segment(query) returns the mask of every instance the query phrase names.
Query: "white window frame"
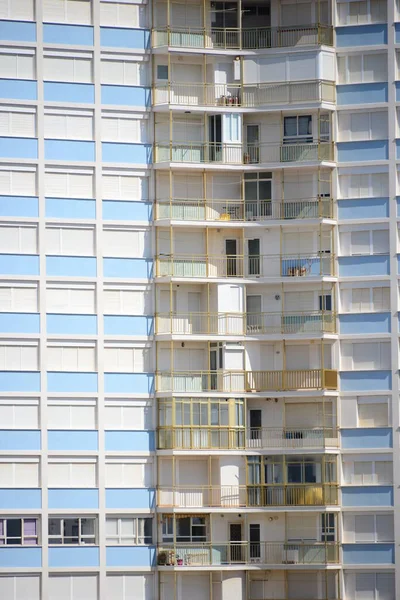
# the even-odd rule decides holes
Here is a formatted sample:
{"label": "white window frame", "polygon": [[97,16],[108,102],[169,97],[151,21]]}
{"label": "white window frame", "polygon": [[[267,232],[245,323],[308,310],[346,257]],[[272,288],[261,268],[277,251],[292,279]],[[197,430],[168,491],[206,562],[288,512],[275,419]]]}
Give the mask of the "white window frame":
{"label": "white window frame", "polygon": [[[338,55],[337,80],[337,84],[351,84],[368,83],[387,82],[387,69],[388,69],[386,53],[379,52],[369,53],[357,53],[359,52],[346,55]],[[365,58],[370,56],[373,54],[382,55],[386,57],[386,72],[380,74],[378,79],[365,80],[365,65],[364,67]],[[354,81],[350,80],[349,61],[350,57],[354,58],[356,56],[361,56],[360,81]],[[344,77],[341,82],[340,77],[339,61],[344,60]]]}
{"label": "white window frame", "polygon": [[[387,19],[387,15],[380,20],[376,20],[372,19],[371,8],[371,0],[360,0],[356,2],[342,1],[337,4],[338,25],[343,26],[349,25],[350,26],[374,23],[386,23]],[[356,5],[365,4],[365,12],[363,13],[358,12],[357,18],[353,21],[350,18],[355,16],[350,15],[350,5]],[[382,7],[387,8],[387,4],[386,0],[374,0],[383,5],[377,9],[381,13]],[[387,13],[386,9],[385,13]]]}
{"label": "white window frame", "polygon": [[[25,545],[30,547],[39,545],[39,540],[38,531],[40,531],[39,524],[39,520],[34,517],[24,517],[30,521],[34,520],[36,523],[36,535],[24,535],[24,519],[17,516],[10,516],[1,518],[3,530],[3,535],[0,535],[0,547],[9,546],[23,546]],[[7,535],[7,520],[21,520],[21,537],[13,537]],[[18,539],[22,540],[18,543],[12,542],[7,543],[7,540],[16,540]],[[34,543],[25,543],[29,540],[34,540]]]}
{"label": "white window frame", "polygon": [[[390,311],[390,288],[386,286],[381,286],[377,287],[366,287],[346,288],[342,289],[342,294],[349,294],[349,310],[344,310],[344,306],[341,311],[347,314],[358,314],[367,312],[376,313],[384,313]],[[377,310],[375,307],[376,302],[374,300],[374,291],[379,289],[383,295],[383,290],[387,290],[389,293],[389,302],[387,307],[381,308]],[[353,298],[355,292],[359,290],[367,291],[367,295],[369,296],[368,304],[367,308],[360,305],[360,310],[354,310],[353,308],[356,303]]]}
{"label": "white window frame", "polygon": [[[115,521],[117,526],[117,533],[114,535],[106,533],[106,545],[126,545],[130,546],[145,545],[151,545],[153,542],[153,517],[132,517],[128,516],[116,517],[110,515],[106,517],[106,526],[107,528],[107,522]],[[142,521],[151,521],[151,532],[150,541],[146,541],[146,537],[144,533],[145,524],[143,524],[143,535],[140,535],[140,528],[139,523]],[[133,525],[134,534],[130,535],[122,533],[122,527],[123,521],[130,521]],[[135,541],[131,541],[133,537]]]}
{"label": "white window frame", "polygon": [[[388,480],[379,480],[379,474],[376,470],[376,464],[380,464],[384,463],[388,465],[392,464],[392,470],[393,468],[393,462],[386,460],[382,461],[368,460],[363,460],[357,461],[352,460],[348,461],[343,461],[343,468],[347,462],[353,468],[349,469],[348,476],[350,477],[350,481],[346,481],[346,475],[343,480],[344,485],[352,485],[356,486],[365,485],[393,485],[393,470],[392,471],[392,477]],[[371,473],[364,477],[363,475],[357,475],[354,471],[354,465],[358,463],[365,463],[371,465]],[[357,482],[356,477],[360,478]]]}
{"label": "white window frame", "polygon": [[373,519],[373,529],[371,533],[372,534],[371,539],[359,540],[357,537],[355,522],[354,523],[354,535],[355,543],[393,543],[395,540],[393,534],[393,539],[381,540],[377,539],[377,518],[380,516],[392,516],[393,518],[393,513],[363,513],[354,515],[354,519],[360,516],[368,517]]}
{"label": "white window frame", "polygon": [[[68,545],[66,546],[96,545],[98,536],[97,531],[98,520],[97,517],[65,517],[49,516],[49,526],[48,541],[49,545]],[[75,536],[66,536],[64,532],[64,522],[68,520],[78,520],[78,534]],[[82,527],[83,521],[94,521],[94,534],[86,534],[82,533]],[[50,533],[50,520],[60,521],[60,534],[56,534]],[[64,540],[71,537],[78,537],[78,542],[70,543]],[[87,541],[92,539],[94,541]],[[55,540],[62,540],[60,541],[53,541]]]}

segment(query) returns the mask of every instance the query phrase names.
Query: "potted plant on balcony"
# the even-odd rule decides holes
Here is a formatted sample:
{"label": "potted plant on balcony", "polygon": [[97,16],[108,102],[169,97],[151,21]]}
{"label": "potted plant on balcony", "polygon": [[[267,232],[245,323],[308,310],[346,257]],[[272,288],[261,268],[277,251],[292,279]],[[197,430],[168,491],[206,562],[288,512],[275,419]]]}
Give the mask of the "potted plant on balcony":
{"label": "potted plant on balcony", "polygon": [[162,551],[158,553],[157,562],[157,564],[161,566],[165,566],[167,563],[167,553],[164,551]]}
{"label": "potted plant on balcony", "polygon": [[178,566],[182,566],[183,564],[183,558],[181,558],[178,554],[176,558],[177,560],[177,564]]}

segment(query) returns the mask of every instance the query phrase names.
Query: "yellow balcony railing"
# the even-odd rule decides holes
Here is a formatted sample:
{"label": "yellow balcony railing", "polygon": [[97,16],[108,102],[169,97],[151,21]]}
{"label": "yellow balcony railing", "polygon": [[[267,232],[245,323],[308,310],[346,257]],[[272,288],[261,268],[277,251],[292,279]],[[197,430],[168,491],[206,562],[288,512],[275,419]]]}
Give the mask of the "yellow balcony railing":
{"label": "yellow balcony railing", "polygon": [[285,201],[279,201],[265,200],[256,202],[237,200],[207,200],[185,199],[158,200],[156,206],[156,220],[169,219],[184,221],[241,221],[252,222],[278,220],[333,218],[333,202],[331,198],[309,198],[304,199]]}
{"label": "yellow balcony railing", "polygon": [[258,507],[274,506],[278,507],[285,506],[325,506],[338,504],[338,484],[334,483],[325,484],[321,483],[306,483],[302,484],[242,485],[209,486],[195,485],[183,486],[160,486],[157,491],[157,503],[159,507],[192,508],[218,507],[225,508]]}
{"label": "yellow balcony railing", "polygon": [[169,104],[175,106],[221,106],[251,108],[273,105],[287,105],[323,102],[334,103],[336,98],[335,86],[334,82],[325,80],[302,80],[304,81],[280,82],[271,82],[252,84],[226,83],[222,84],[197,82],[189,83],[170,82],[166,83],[157,83],[153,89],[153,105]]}
{"label": "yellow balcony railing", "polygon": [[311,427],[306,429],[300,428],[268,428],[264,427],[256,428],[232,427],[178,426],[164,426],[158,428],[158,449],[197,450],[220,449],[283,449],[300,450],[334,448],[338,447],[338,432],[337,428]]}
{"label": "yellow balcony railing", "polygon": [[333,143],[328,141],[303,142],[283,144],[279,143],[242,144],[203,142],[161,142],[155,144],[154,159],[155,163],[169,162],[176,163],[183,163],[249,165],[275,163],[308,162],[333,161],[334,153]]}
{"label": "yellow balcony railing", "polygon": [[160,313],[156,315],[156,334],[193,335],[250,335],[277,334],[334,333],[336,329],[336,316],[333,312],[321,311],[303,311],[305,312],[246,313],[199,313],[195,312],[189,313]]}
{"label": "yellow balcony railing", "polygon": [[250,28],[215,28],[189,27],[155,28],[152,32],[152,47],[166,46],[182,48],[201,49],[259,49],[317,45],[333,45],[333,27],[316,23],[302,26],[274,27]]}
{"label": "yellow balcony railing", "polygon": [[282,255],[252,255],[248,256],[238,255],[221,256],[191,255],[158,255],[156,262],[156,277],[201,278],[259,278],[310,277],[333,276],[335,272],[335,256],[327,252],[316,252],[312,254]]}
{"label": "yellow balcony railing", "polygon": [[172,372],[160,371],[156,373],[156,391],[161,392],[190,393],[197,393],[214,391],[219,392],[253,392],[276,391],[317,390],[327,389],[337,390],[337,371],[330,369],[309,369],[307,370],[285,370],[263,371],[226,370],[212,371],[176,371]]}
{"label": "yellow balcony railing", "polygon": [[191,566],[219,566],[240,564],[289,565],[316,565],[337,564],[339,560],[339,544],[334,542],[307,543],[301,542],[258,542],[236,541],[234,542],[188,542],[172,544],[162,544],[158,547],[157,562],[159,566]]}

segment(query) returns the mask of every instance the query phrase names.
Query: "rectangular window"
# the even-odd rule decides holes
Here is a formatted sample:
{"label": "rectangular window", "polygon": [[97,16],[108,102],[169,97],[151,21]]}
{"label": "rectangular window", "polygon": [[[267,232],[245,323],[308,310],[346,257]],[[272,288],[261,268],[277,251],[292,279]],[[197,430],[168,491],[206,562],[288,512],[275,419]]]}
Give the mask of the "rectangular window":
{"label": "rectangular window", "polygon": [[336,538],[336,521],[334,513],[325,513],[321,515],[321,542],[334,542]]}
{"label": "rectangular window", "polygon": [[102,124],[102,135],[101,139],[104,141],[130,143],[146,142],[145,130],[146,126],[146,122],[144,119],[140,119],[128,117],[106,116],[108,113],[102,116],[101,126]]}
{"label": "rectangular window", "polygon": [[54,400],[48,402],[48,412],[47,425],[48,429],[66,430],[70,429],[75,430],[89,430],[96,429],[97,420],[96,415],[96,401],[74,400],[69,403],[65,400],[59,401]]}
{"label": "rectangular window", "polygon": [[390,369],[390,342],[375,342],[353,343],[343,342],[341,346],[342,347],[341,360],[343,370],[361,370]]}
{"label": "rectangular window", "polygon": [[76,57],[44,54],[44,71],[43,76],[45,81],[59,81],[77,83],[91,83],[93,78],[92,73],[92,59],[88,56]]}
{"label": "rectangular window", "polygon": [[385,197],[389,195],[388,184],[388,173],[362,173],[364,174],[339,175],[340,198],[357,198],[380,197]]}
{"label": "rectangular window", "polygon": [[48,139],[66,139],[89,140],[93,140],[93,114],[88,114],[75,112],[74,114],[67,114],[53,111],[44,113],[44,137]]}
{"label": "rectangular window", "polygon": [[39,363],[39,350],[37,345],[29,345],[9,344],[5,343],[0,346],[0,371],[37,371]]}
{"label": "rectangular window", "polygon": [[14,226],[0,225],[0,252],[22,254],[37,254],[37,226],[30,227],[26,226]]}
{"label": "rectangular window", "polygon": [[0,171],[0,185],[3,195],[28,196],[36,196],[36,171],[34,170],[30,171],[17,169],[1,168]]}
{"label": "rectangular window", "polygon": [[50,517],[48,521],[48,537],[49,545],[92,545],[96,544],[96,534],[97,524],[95,518],[58,518]]}
{"label": "rectangular window", "polygon": [[358,419],[358,427],[389,427],[389,412],[388,401],[386,397],[378,397],[370,396],[360,397],[357,398]]}
{"label": "rectangular window", "polygon": [[82,256],[94,256],[95,232],[94,228],[76,228],[46,227],[46,255],[53,255]]}
{"label": "rectangular window", "polygon": [[[96,311],[96,293],[94,288],[88,288],[60,286],[51,285],[47,287],[46,294],[46,307],[47,313],[85,314],[94,314]],[[0,294],[1,296],[1,287]]]}
{"label": "rectangular window", "polygon": [[339,114],[338,120],[339,132],[339,141],[381,140],[388,139],[388,116],[387,111],[382,111],[362,112],[359,111],[351,113],[344,112]]}
{"label": "rectangular window", "polygon": [[132,405],[127,401],[122,404],[119,401],[110,401],[105,406],[105,420],[108,428],[113,430],[117,429],[126,430],[135,430],[152,429],[152,412],[151,407]]}
{"label": "rectangular window", "polygon": [[378,230],[354,230],[350,232],[342,232],[340,235],[340,241],[341,255],[345,256],[370,255],[389,254],[389,231],[385,229],[380,229]]}
{"label": "rectangular window", "polygon": [[34,0],[0,0],[0,19],[8,20],[29,21],[34,21]]}
{"label": "rectangular window", "polygon": [[104,370],[107,372],[125,372],[130,373],[149,372],[151,363],[151,348],[131,347],[125,346],[127,347],[104,347]]}
{"label": "rectangular window", "polygon": [[104,314],[138,315],[148,314],[151,313],[151,293],[147,290],[136,290],[112,288],[106,288],[103,295],[104,303]]}
{"label": "rectangular window", "polygon": [[102,195],[103,199],[120,200],[138,200],[136,201],[145,200],[148,198],[147,183],[148,181],[146,177],[128,175],[108,174],[107,172],[102,175]]}
{"label": "rectangular window", "polygon": [[50,460],[48,466],[48,483],[49,487],[60,488],[95,488],[97,485],[96,463],[94,461],[90,462],[66,462],[59,460]]}
{"label": "rectangular window", "polygon": [[0,52],[0,77],[4,78],[34,80],[36,77],[36,64],[35,55],[26,53],[22,54]]}
{"label": "rectangular window", "polygon": [[363,515],[354,515],[354,530],[355,542],[394,542],[394,525],[393,514],[363,514]]}
{"label": "rectangular window", "polygon": [[132,488],[133,483],[134,481],[134,487],[139,488],[151,487],[153,482],[152,471],[152,465],[150,462],[130,461],[126,460],[125,462],[108,460],[106,463],[105,468],[105,486],[111,488]]}
{"label": "rectangular window", "polygon": [[132,4],[113,2],[100,2],[100,25],[110,27],[124,27],[135,28],[140,27],[140,13],[142,12],[142,8],[136,4]]}
{"label": "rectangular window", "polygon": [[353,53],[345,56],[338,56],[338,84],[352,83],[387,82],[387,55],[382,53]]}
{"label": "rectangular window", "polygon": [[26,109],[20,110],[3,106],[0,111],[0,135],[8,137],[36,137],[36,114],[34,110],[28,112]]}
{"label": "rectangular window", "polygon": [[152,535],[153,519],[151,518],[127,517],[106,517],[106,545],[148,545],[152,544]]}
{"label": "rectangular window", "polygon": [[110,257],[144,257],[149,255],[150,250],[149,246],[150,242],[147,232],[124,229],[103,229],[104,249],[105,247],[104,254]]}
{"label": "rectangular window", "polygon": [[359,0],[348,2],[349,1],[338,2],[338,17],[340,25],[357,25],[361,24],[386,22],[387,18],[387,4],[386,0]]}
{"label": "rectangular window", "polygon": [[161,81],[168,81],[168,65],[157,65],[157,79]]}
{"label": "rectangular window", "polygon": [[358,461],[345,461],[343,464],[344,483],[352,485],[390,485],[393,481],[393,463],[390,461],[369,461],[362,460]]}
{"label": "rectangular window", "polygon": [[43,0],[43,21],[51,23],[65,23],[91,25],[91,4],[90,0]]}
{"label": "rectangular window", "polygon": [[207,541],[208,518],[204,516],[184,516],[176,515],[175,517],[167,515],[163,515],[162,520],[162,541],[165,542],[172,541],[174,534],[174,523],[176,523],[176,541],[182,543],[199,543]]}
{"label": "rectangular window", "polygon": [[89,199],[94,197],[93,191],[93,187],[94,180],[93,173],[81,173],[65,172],[45,171],[45,195],[49,198],[80,198]]}
{"label": "rectangular window", "polygon": [[0,519],[0,546],[7,545],[38,545],[37,527],[37,520],[30,518],[8,518],[6,519]]}
{"label": "rectangular window", "polygon": [[101,59],[101,83],[104,84],[127,85],[139,85],[139,65],[137,62],[126,60],[113,60]]}
{"label": "rectangular window", "polygon": [[288,144],[293,143],[307,143],[313,141],[312,134],[312,115],[301,115],[299,116],[292,116],[284,117],[284,136],[283,141]]}
{"label": "rectangular window", "polygon": [[33,400],[9,399],[0,401],[0,421],[2,429],[37,429],[40,427],[39,422],[39,405],[38,400],[32,399]]}
{"label": "rectangular window", "polygon": [[63,346],[49,345],[47,349],[47,371],[54,371],[91,372],[96,371],[96,350],[94,346],[86,346],[82,345],[78,346],[68,345]]}
{"label": "rectangular window", "polygon": [[35,313],[38,311],[38,289],[37,284],[32,286],[6,285],[0,285],[0,312],[17,312],[26,313],[24,312]]}
{"label": "rectangular window", "polygon": [[34,460],[24,459],[22,462],[10,461],[3,459],[0,463],[0,488],[38,488],[40,484],[39,481],[39,462]]}

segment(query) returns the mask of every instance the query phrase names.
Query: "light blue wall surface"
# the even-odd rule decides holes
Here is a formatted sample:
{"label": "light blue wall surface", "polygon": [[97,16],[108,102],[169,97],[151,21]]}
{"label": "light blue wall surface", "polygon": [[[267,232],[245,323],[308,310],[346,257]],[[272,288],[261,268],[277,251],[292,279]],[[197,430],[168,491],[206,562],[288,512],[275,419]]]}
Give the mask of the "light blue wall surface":
{"label": "light blue wall surface", "polygon": [[342,448],[348,449],[353,448],[367,449],[386,448],[393,448],[392,433],[392,428],[358,428],[356,429],[341,429],[341,442]]}
{"label": "light blue wall surface", "polygon": [[45,101],[49,101],[69,103],[77,103],[94,104],[94,85],[90,84],[78,83],[50,82],[44,82],[44,97]]}
{"label": "light blue wall surface", "polygon": [[149,222],[152,218],[152,203],[140,202],[117,201],[107,200],[103,200],[102,204],[103,216],[103,220],[118,220],[125,221],[129,220],[134,221],[142,221]]}
{"label": "light blue wall surface", "polygon": [[154,431],[105,431],[105,447],[106,451],[115,451],[122,452],[126,451],[130,452],[139,451],[154,451]]}
{"label": "light blue wall surface", "polygon": [[48,489],[48,503],[50,509],[97,509],[99,504],[98,489],[59,488],[55,489]]}
{"label": "light blue wall surface", "polygon": [[133,86],[103,85],[101,87],[101,100],[102,104],[132,106],[144,108],[150,106],[150,89],[145,87]]}
{"label": "light blue wall surface", "polygon": [[12,430],[0,429],[0,450],[41,450],[41,432],[38,430]]}
{"label": "light blue wall surface", "polygon": [[374,219],[385,218],[389,216],[389,198],[366,198],[364,199],[352,199],[340,200],[337,202],[338,208],[338,217],[340,220],[353,219],[364,219],[369,218]]}
{"label": "light blue wall surface", "polygon": [[336,86],[337,102],[338,106],[357,104],[364,104],[384,102],[388,102],[388,83],[380,83],[350,84],[342,85]]}
{"label": "light blue wall surface", "polygon": [[9,254],[0,254],[0,274],[15,275],[39,275],[39,255]]}
{"label": "light blue wall surface", "polygon": [[77,25],[51,24],[45,23],[43,25],[43,39],[44,43],[70,45],[93,46],[93,27],[89,26]]}
{"label": "light blue wall surface", "polygon": [[391,375],[391,371],[372,370],[370,371],[340,371],[340,387],[341,391],[387,391],[391,389],[391,384],[392,380]]}
{"label": "light blue wall surface", "polygon": [[50,198],[46,198],[46,217],[50,218],[85,219],[95,219],[96,215],[96,204],[95,200],[87,199],[72,199]]}
{"label": "light blue wall surface", "polygon": [[356,313],[352,314],[343,314],[339,316],[340,330],[340,334],[390,333],[391,327],[390,313]]}
{"label": "light blue wall surface", "polygon": [[60,256],[46,256],[46,274],[49,276],[61,276],[84,277],[96,277],[96,257],[82,257]]}
{"label": "light blue wall surface", "polygon": [[377,543],[365,544],[358,543],[354,544],[342,544],[343,558],[343,563],[347,565],[354,564],[394,564],[395,550],[394,544],[386,543]]}
{"label": "light blue wall surface", "polygon": [[106,563],[107,567],[150,567],[155,565],[155,548],[146,546],[127,546],[123,547],[119,546],[108,546],[106,549]]}
{"label": "light blue wall surface", "polygon": [[352,256],[340,257],[338,258],[339,268],[339,275],[343,277],[357,277],[379,275],[388,275],[390,271],[389,268],[389,255],[367,255],[365,256]]}
{"label": "light blue wall surface", "polygon": [[95,546],[55,547],[49,546],[49,567],[99,567],[99,548]]}
{"label": "light blue wall surface", "polygon": [[151,164],[152,159],[152,147],[148,144],[137,144],[102,142],[102,158],[104,162],[115,163]]}
{"label": "light blue wall surface", "polygon": [[0,333],[40,333],[40,315],[36,313],[0,313]]}
{"label": "light blue wall surface", "polygon": [[3,40],[11,41],[36,42],[36,23],[32,22],[17,21],[5,20],[0,20],[0,39]]}
{"label": "light blue wall surface", "polygon": [[128,279],[130,278],[149,279],[153,277],[153,261],[149,259],[107,258],[103,258],[103,263],[104,277]]}
{"label": "light blue wall surface", "polygon": [[47,139],[44,141],[45,149],[45,158],[49,160],[55,160],[83,162],[93,162],[95,159],[95,146],[94,142],[90,141],[53,140]]}
{"label": "light blue wall surface", "polygon": [[6,217],[10,216],[21,217],[37,217],[39,213],[38,204],[38,197],[6,196],[0,196],[0,216]]}
{"label": "light blue wall surface", "polygon": [[0,97],[5,99],[26,100],[37,100],[37,82],[32,80],[12,79],[0,79]]}
{"label": "light blue wall surface", "polygon": [[40,392],[40,372],[7,371],[0,371],[0,391],[5,392]]}
{"label": "light blue wall surface", "polygon": [[100,40],[101,46],[124,48],[133,48],[143,50],[149,47],[150,35],[149,30],[139,29],[134,29],[110,27],[100,27]]}
{"label": "light blue wall surface", "polygon": [[59,450],[61,451],[65,450],[80,451],[97,451],[98,447],[98,433],[94,430],[48,430],[48,450]]}
{"label": "light blue wall surface", "polygon": [[97,373],[69,372],[47,372],[47,384],[49,392],[97,392],[98,387],[97,384]]}
{"label": "light blue wall surface", "polygon": [[154,393],[154,375],[145,373],[104,373],[104,385],[106,393],[126,393],[131,394],[136,392],[139,393]]}
{"label": "light blue wall surface", "polygon": [[387,44],[387,24],[373,24],[371,25],[363,25],[340,27],[336,27],[335,31],[336,33],[336,46],[340,48],[345,47],[376,45],[382,45]]}
{"label": "light blue wall surface", "polygon": [[10,158],[33,159],[37,159],[38,155],[38,143],[36,138],[7,137],[0,137],[0,158]]}
{"label": "light blue wall surface", "polygon": [[97,315],[88,315],[76,314],[72,315],[62,314],[47,314],[46,316],[46,321],[47,333],[52,334],[67,334],[90,335],[97,335]]}
{"label": "light blue wall surface", "polygon": [[41,489],[15,488],[0,488],[0,509],[41,509]]}
{"label": "light blue wall surface", "polygon": [[154,331],[154,318],[150,316],[126,316],[104,315],[104,331],[105,335],[119,335],[117,336],[126,335],[153,335]]}
{"label": "light blue wall surface", "polygon": [[352,486],[350,487],[342,487],[342,505],[345,506],[358,507],[393,506],[393,486]]}
{"label": "light blue wall surface", "polygon": [[[40,568],[42,565],[42,549],[39,547],[24,547],[0,546],[0,566],[2,569],[7,568]],[[3,600],[7,600],[5,597]]]}
{"label": "light blue wall surface", "polygon": [[141,488],[143,489],[119,488],[110,488],[105,490],[106,498],[106,509],[138,509],[153,508],[155,501],[155,493],[153,489]]}
{"label": "light blue wall surface", "polygon": [[342,142],[336,144],[337,148],[337,152],[338,162],[358,162],[363,161],[388,160],[388,140],[374,140],[372,141]]}

